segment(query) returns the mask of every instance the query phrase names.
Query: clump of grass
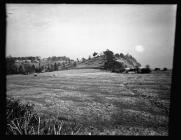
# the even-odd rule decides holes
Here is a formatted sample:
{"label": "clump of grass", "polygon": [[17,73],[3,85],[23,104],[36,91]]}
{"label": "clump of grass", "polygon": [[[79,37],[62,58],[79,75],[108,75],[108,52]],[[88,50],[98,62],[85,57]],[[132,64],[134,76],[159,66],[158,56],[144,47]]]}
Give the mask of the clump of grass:
{"label": "clump of grass", "polygon": [[28,104],[24,104],[20,102],[20,100],[11,97],[7,97],[7,105],[6,116],[7,122],[6,131],[6,135],[65,135],[69,134],[69,135],[73,134],[77,134],[80,129],[80,126],[75,122],[66,122],[57,118],[53,117],[49,118],[44,117],[46,116],[41,116],[37,114],[34,110],[34,105],[29,103]]}

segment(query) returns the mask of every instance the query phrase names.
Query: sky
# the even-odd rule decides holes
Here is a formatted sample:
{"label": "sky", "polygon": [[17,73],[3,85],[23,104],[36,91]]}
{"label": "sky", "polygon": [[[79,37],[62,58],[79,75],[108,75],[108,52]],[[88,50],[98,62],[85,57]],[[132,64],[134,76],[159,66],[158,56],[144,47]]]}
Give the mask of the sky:
{"label": "sky", "polygon": [[152,67],[162,67],[172,68],[174,47],[176,15],[176,5],[157,5],[115,4],[94,4],[84,4],[80,5],[76,4],[6,4],[7,18],[7,26],[6,49],[6,56],[20,57],[27,56],[40,56],[42,59],[50,56],[66,56],[72,59],[76,60],[76,58],[87,58],[95,52],[100,53],[108,49],[116,53],[130,54],[136,58],[138,62],[140,62],[143,67],[148,64]]}

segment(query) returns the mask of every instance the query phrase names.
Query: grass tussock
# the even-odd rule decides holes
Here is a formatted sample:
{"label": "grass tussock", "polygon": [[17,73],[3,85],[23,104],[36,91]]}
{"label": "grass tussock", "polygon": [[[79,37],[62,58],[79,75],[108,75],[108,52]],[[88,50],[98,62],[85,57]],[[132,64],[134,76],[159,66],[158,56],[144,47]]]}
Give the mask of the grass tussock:
{"label": "grass tussock", "polygon": [[41,116],[37,114],[34,110],[34,105],[29,103],[25,104],[21,103],[20,100],[11,97],[7,97],[7,107],[6,116],[7,122],[6,131],[6,135],[70,135],[77,134],[80,128],[80,126],[75,122],[66,122],[60,119],[60,117],[56,118],[54,117],[48,118],[45,116]]}

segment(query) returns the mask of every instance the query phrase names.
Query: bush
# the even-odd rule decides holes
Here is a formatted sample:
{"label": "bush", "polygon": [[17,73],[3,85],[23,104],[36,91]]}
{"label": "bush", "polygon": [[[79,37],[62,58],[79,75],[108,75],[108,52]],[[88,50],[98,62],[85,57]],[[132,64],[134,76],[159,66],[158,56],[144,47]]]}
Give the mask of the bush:
{"label": "bush", "polygon": [[113,72],[120,73],[124,72],[124,64],[116,61],[112,64],[114,64],[111,71]]}
{"label": "bush", "polygon": [[32,104],[23,104],[18,100],[11,97],[8,97],[7,100],[7,105],[6,116],[7,122],[6,131],[6,135],[51,135],[70,134],[76,134],[79,130],[80,129],[79,125],[75,122],[70,122],[72,121],[65,122],[58,117],[59,118],[51,117],[47,118],[46,116],[41,116],[37,114],[34,110],[34,105]]}
{"label": "bush", "polygon": [[160,71],[160,68],[156,68],[153,70],[157,71]]}
{"label": "bush", "polygon": [[149,68],[142,68],[140,73],[151,73],[151,69]]}
{"label": "bush", "polygon": [[149,65],[146,65],[144,69],[143,67],[140,71],[140,73],[151,73],[151,70]]}
{"label": "bush", "polygon": [[[6,134],[10,135],[11,134],[25,134],[29,132],[29,129],[27,129],[31,126],[33,126],[37,123],[36,120],[37,115],[32,113],[34,112],[33,111],[34,105],[30,104],[22,104],[19,100],[12,98],[8,97],[7,100],[6,113],[7,125]],[[29,126],[27,128],[26,124],[27,122]]]}
{"label": "bush", "polygon": [[167,68],[163,68],[163,71],[167,71],[168,69]]}

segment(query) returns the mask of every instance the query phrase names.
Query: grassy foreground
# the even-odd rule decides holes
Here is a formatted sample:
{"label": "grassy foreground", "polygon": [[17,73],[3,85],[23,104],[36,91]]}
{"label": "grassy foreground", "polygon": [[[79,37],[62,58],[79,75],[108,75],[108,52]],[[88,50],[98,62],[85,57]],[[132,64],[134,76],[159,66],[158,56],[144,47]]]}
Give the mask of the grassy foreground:
{"label": "grassy foreground", "polygon": [[71,121],[68,123],[55,117],[51,117],[47,118],[47,116],[39,115],[38,115],[34,109],[34,105],[32,104],[26,103],[28,104],[22,104],[20,101],[20,100],[12,98],[13,97],[7,97],[7,110],[6,115],[7,121],[6,134],[9,135],[68,135],[66,134],[70,135],[74,134],[74,135],[79,131],[80,127],[76,122],[73,122]]}
{"label": "grassy foreground", "polygon": [[[21,100],[21,104],[28,103],[35,104],[34,110],[37,116],[35,120],[36,123],[33,134],[38,134],[38,127],[39,129],[39,134],[63,134],[92,135],[168,135],[168,121],[171,80],[171,71],[163,72],[159,72],[148,74],[120,74],[91,69],[81,69],[79,70],[71,70],[54,72],[42,73],[35,77],[32,75],[13,75],[7,76],[7,94]],[[51,127],[42,125],[47,123],[42,123],[45,122],[53,121],[56,123],[50,123]],[[61,133],[59,130],[61,127]]]}

